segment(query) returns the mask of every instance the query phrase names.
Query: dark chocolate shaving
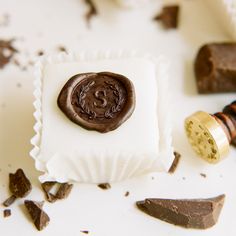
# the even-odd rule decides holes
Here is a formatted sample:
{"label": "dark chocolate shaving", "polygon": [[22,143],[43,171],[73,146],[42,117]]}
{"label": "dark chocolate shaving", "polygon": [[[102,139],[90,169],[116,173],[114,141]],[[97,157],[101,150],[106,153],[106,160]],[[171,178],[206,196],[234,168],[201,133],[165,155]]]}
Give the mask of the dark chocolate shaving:
{"label": "dark chocolate shaving", "polygon": [[5,209],[3,212],[4,219],[5,218],[11,216],[11,210],[9,209]]}
{"label": "dark chocolate shaving", "polygon": [[128,197],[130,193],[128,190],[125,194],[125,197]]}
{"label": "dark chocolate shaving", "polygon": [[13,38],[12,40],[0,40],[0,69],[5,67],[11,60],[16,52],[18,52],[12,44],[14,42]]}
{"label": "dark chocolate shaving", "polygon": [[181,156],[178,152],[174,152],[175,159],[174,160],[168,172],[168,173],[172,173],[171,174],[175,172],[178,166]]}
{"label": "dark chocolate shaving", "polygon": [[84,0],[87,5],[88,5],[89,9],[87,13],[85,14],[85,18],[88,24],[89,25],[92,18],[98,14],[97,9],[93,1],[94,0]]}
{"label": "dark chocolate shaving", "polygon": [[31,191],[32,190],[32,186],[29,180],[25,175],[22,169],[18,169],[15,174],[9,174],[10,183],[9,184],[9,188],[12,194],[16,197],[22,198],[27,196]]}
{"label": "dark chocolate shaving", "polygon": [[83,230],[79,232],[86,234],[89,234],[89,231],[87,230]]}
{"label": "dark chocolate shaving", "polygon": [[68,53],[68,52],[65,46],[59,46],[58,49],[61,53],[62,52]]}
{"label": "dark chocolate shaving", "polygon": [[[41,184],[43,190],[45,194],[47,201],[48,201],[52,203],[58,200],[66,199],[69,195],[73,187],[73,184],[64,183],[60,183],[53,181],[52,182],[48,181]],[[56,193],[57,194],[54,194],[50,193],[51,189],[56,185],[59,185],[59,187]]]}
{"label": "dark chocolate shaving", "polygon": [[200,176],[204,178],[206,178],[208,176],[204,173],[200,173]]}
{"label": "dark chocolate shaving", "polygon": [[136,202],[137,207],[144,212],[149,215],[172,224],[180,226],[187,228],[206,229],[215,225],[217,221],[224,203],[225,195],[221,195],[212,198],[204,199],[182,199],[178,200],[168,199],[152,199],[152,198],[141,201]]}
{"label": "dark chocolate shaving", "polygon": [[167,6],[163,7],[161,14],[159,14],[153,18],[153,19],[157,21],[161,21],[162,24],[164,28],[169,29],[177,28],[178,27],[178,23],[179,7],[178,5],[170,5],[172,6]]}
{"label": "dark chocolate shaving", "polygon": [[38,56],[43,56],[44,55],[44,51],[43,50],[39,50],[37,53]]}
{"label": "dark chocolate shaving", "polygon": [[97,186],[102,189],[105,190],[112,188],[110,187],[112,186],[108,183],[100,183],[102,184],[98,184]]}
{"label": "dark chocolate shaving", "polygon": [[43,204],[43,202],[38,202],[29,200],[25,200],[24,204],[27,209],[30,216],[33,221],[33,222],[38,230],[40,231],[42,230],[49,224],[50,220],[49,216],[42,210]]}
{"label": "dark chocolate shaving", "polygon": [[3,206],[8,207],[14,203],[16,199],[16,197],[17,196],[13,195],[7,199],[3,202]]}

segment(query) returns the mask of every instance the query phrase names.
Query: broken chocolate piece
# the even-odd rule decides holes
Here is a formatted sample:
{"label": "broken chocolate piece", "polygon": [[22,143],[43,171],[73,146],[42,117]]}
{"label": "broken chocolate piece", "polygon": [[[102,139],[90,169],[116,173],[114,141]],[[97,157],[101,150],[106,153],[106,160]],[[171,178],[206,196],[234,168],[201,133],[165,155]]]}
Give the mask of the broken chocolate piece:
{"label": "broken chocolate piece", "polygon": [[92,18],[93,17],[97,15],[98,14],[97,9],[95,6],[94,2],[92,1],[94,0],[84,0],[87,5],[88,5],[89,9],[85,16],[86,20],[88,24],[89,25]]}
{"label": "broken chocolate piece", "polygon": [[179,7],[178,5],[170,5],[172,6],[167,6],[163,7],[162,12],[162,13],[154,17],[154,20],[161,21],[164,27],[164,28],[169,29],[177,28],[178,27],[178,23]]}
{"label": "broken chocolate piece", "polygon": [[50,191],[57,182],[51,181],[47,181],[49,182],[45,182],[41,184],[43,190],[45,194],[46,198],[47,201],[52,203],[56,201],[57,199],[54,194],[50,193]]}
{"label": "broken chocolate piece", "polygon": [[73,186],[72,184],[65,183],[61,183],[63,184],[60,184],[60,186],[55,196],[56,196],[57,199],[66,199],[69,195]]}
{"label": "broken chocolate piece", "polygon": [[9,63],[12,58],[17,51],[12,45],[12,44],[14,40],[0,40],[0,69],[2,68]]}
{"label": "broken chocolate piece", "polygon": [[199,93],[204,94],[211,93],[232,92],[236,92],[236,43],[210,43],[201,47],[199,51],[195,60],[195,73],[197,84],[197,88]]}
{"label": "broken chocolate piece", "polygon": [[14,196],[22,198],[28,195],[30,192],[32,188],[31,184],[27,177],[25,175],[22,169],[18,169],[15,174],[9,174],[10,183],[9,184],[9,188],[11,192]]}
{"label": "broken chocolate piece", "polygon": [[204,178],[206,178],[208,176],[204,173],[200,173],[200,176]]}
{"label": "broken chocolate piece", "polygon": [[48,215],[42,210],[43,204],[43,202],[38,202],[29,200],[25,200],[25,202],[24,203],[35,225],[38,230],[40,231],[46,227],[49,223],[50,219]]}
{"label": "broken chocolate piece", "polygon": [[136,204],[138,208],[147,214],[169,223],[187,228],[206,229],[215,225],[217,221],[224,203],[225,195],[221,195],[212,198],[204,199],[182,199],[178,200],[166,199],[146,199],[143,201],[138,201]]}
{"label": "broken chocolate piece", "polygon": [[114,130],[126,121],[132,114],[135,108],[135,90],[131,81],[126,77],[122,75],[109,72],[102,72],[98,73],[84,73],[75,75],[69,79],[62,89],[58,97],[57,103],[62,112],[73,122],[88,130],[95,130],[99,132],[104,133]]}
{"label": "broken chocolate piece", "polygon": [[168,172],[168,173],[172,173],[171,174],[175,172],[180,160],[181,156],[178,152],[174,152],[174,156],[175,156],[174,160]]}
{"label": "broken chocolate piece", "polygon": [[[56,201],[57,200],[59,200],[67,198],[69,195],[73,186],[73,184],[64,183],[60,183],[52,181],[53,182],[48,181],[41,184],[42,187],[46,197],[47,201],[51,202],[52,203]],[[57,194],[54,194],[50,193],[50,191],[55,185],[59,185],[59,187],[56,193]]]}
{"label": "broken chocolate piece", "polygon": [[97,186],[102,189],[105,190],[112,188],[110,187],[112,186],[108,183],[100,183],[102,184],[98,184]]}
{"label": "broken chocolate piece", "polygon": [[8,207],[14,203],[17,197],[14,195],[13,195],[7,199],[3,202],[3,205],[6,207]]}
{"label": "broken chocolate piece", "polygon": [[11,210],[9,209],[5,209],[3,212],[4,219],[5,218],[11,216]]}

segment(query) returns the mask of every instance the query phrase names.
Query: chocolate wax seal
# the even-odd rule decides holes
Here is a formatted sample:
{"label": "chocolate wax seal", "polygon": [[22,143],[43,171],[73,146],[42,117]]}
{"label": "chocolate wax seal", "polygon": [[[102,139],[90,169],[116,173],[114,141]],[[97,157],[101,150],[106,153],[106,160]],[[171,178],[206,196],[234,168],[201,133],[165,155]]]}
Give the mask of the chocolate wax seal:
{"label": "chocolate wax seal", "polygon": [[99,73],[88,73],[78,74],[69,79],[60,92],[57,102],[59,107],[66,116],[73,122],[89,130],[95,130],[102,133],[111,131],[117,128],[131,116],[135,107],[135,93],[133,84],[129,79],[122,75],[109,72],[101,72]]}

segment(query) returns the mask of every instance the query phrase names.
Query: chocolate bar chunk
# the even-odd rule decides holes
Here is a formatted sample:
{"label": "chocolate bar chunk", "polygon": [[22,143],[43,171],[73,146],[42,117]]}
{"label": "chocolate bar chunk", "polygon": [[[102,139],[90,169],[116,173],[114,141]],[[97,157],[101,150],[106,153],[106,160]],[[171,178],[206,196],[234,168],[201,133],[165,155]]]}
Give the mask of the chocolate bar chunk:
{"label": "chocolate bar chunk", "polygon": [[139,201],[136,203],[138,208],[148,214],[159,219],[175,225],[181,226],[187,228],[205,229],[211,227],[216,224],[220,213],[224,203],[225,195],[221,195],[212,198],[204,199],[182,199],[178,200],[166,199],[146,199],[143,201]]}
{"label": "chocolate bar chunk", "polygon": [[37,202],[29,200],[25,200],[25,202],[24,203],[35,225],[38,230],[40,231],[45,228],[48,224],[50,220],[49,216],[42,210],[43,204],[43,202]]}
{"label": "chocolate bar chunk", "polygon": [[236,43],[211,43],[203,46],[200,49],[195,60],[195,73],[197,84],[198,92],[202,94],[212,93],[231,92],[236,92]]}
{"label": "chocolate bar chunk", "polygon": [[159,14],[153,18],[155,19],[153,20],[161,21],[164,27],[164,28],[169,29],[177,28],[178,26],[178,22],[179,6],[177,5],[170,5],[172,6],[167,6],[163,7],[161,14]]}
{"label": "chocolate bar chunk", "polygon": [[28,195],[30,192],[32,188],[32,186],[30,182],[26,176],[25,175],[22,169],[18,169],[15,174],[9,174],[10,183],[9,184],[9,188],[12,194],[16,197],[18,197],[22,198]]}

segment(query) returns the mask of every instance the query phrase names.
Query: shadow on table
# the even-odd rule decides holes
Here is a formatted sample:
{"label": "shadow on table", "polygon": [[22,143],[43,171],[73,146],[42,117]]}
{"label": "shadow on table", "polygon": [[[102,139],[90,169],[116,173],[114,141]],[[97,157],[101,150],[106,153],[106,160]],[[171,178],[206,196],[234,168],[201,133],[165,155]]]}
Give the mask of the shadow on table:
{"label": "shadow on table", "polygon": [[40,173],[35,170],[34,165],[34,160],[28,155],[32,147],[30,143],[30,139],[34,134],[33,127],[34,123],[33,110],[32,99],[31,94],[26,94],[23,96],[18,96],[9,90],[8,95],[5,99],[5,104],[1,113],[0,122],[1,129],[0,136],[0,152],[1,150],[0,164],[1,168],[5,170],[8,168],[10,172],[15,172],[16,169],[21,168],[25,171],[26,174],[32,182],[38,183],[37,179]]}

